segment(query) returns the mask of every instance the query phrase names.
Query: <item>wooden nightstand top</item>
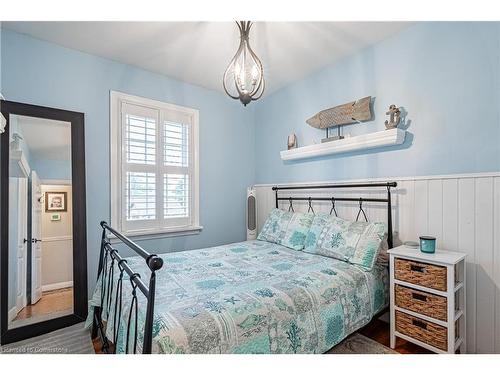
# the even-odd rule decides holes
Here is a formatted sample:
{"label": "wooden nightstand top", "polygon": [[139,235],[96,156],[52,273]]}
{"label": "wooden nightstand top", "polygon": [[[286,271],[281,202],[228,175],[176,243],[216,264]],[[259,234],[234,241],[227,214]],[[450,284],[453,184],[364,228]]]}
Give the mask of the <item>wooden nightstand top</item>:
{"label": "wooden nightstand top", "polygon": [[398,247],[390,249],[387,252],[392,255],[399,257],[425,262],[431,263],[452,265],[458,263],[463,260],[467,255],[464,253],[455,252],[437,249],[434,254],[429,254],[421,252],[419,248],[413,248],[402,245]]}

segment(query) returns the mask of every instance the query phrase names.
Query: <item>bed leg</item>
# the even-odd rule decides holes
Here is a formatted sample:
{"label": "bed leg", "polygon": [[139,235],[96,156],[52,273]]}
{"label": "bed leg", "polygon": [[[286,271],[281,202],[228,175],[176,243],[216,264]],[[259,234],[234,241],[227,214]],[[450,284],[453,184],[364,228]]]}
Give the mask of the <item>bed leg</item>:
{"label": "bed leg", "polygon": [[91,336],[92,340],[96,339],[98,335],[98,327],[97,314],[99,313],[98,310],[100,308],[96,307],[94,309],[94,314],[92,326],[91,332]]}

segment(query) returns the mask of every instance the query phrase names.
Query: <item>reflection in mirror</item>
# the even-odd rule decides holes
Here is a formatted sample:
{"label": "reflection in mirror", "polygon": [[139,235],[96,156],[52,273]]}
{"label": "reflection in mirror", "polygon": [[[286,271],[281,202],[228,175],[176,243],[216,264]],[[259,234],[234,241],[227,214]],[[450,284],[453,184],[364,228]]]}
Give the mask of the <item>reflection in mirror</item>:
{"label": "reflection in mirror", "polygon": [[65,122],[10,114],[9,121],[9,232],[8,329],[73,314],[73,274],[71,152],[71,123]]}

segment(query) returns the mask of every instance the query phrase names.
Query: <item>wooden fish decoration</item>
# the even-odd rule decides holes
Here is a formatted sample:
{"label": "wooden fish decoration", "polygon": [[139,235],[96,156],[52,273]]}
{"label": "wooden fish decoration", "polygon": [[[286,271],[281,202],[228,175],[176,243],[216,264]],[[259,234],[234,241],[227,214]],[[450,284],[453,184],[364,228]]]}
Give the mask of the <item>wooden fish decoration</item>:
{"label": "wooden fish decoration", "polygon": [[358,100],[320,111],[315,115],[307,120],[306,123],[315,128],[322,129],[364,121],[371,120],[372,116],[370,105],[371,101],[371,95]]}

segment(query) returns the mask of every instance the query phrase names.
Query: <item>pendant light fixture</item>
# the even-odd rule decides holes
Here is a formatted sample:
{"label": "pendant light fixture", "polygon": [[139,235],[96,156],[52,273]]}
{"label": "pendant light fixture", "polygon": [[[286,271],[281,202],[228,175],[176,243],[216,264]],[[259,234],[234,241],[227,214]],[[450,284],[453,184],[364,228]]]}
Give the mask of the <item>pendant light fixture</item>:
{"label": "pendant light fixture", "polygon": [[229,64],[223,76],[223,86],[225,91],[231,98],[240,100],[245,106],[252,101],[258,100],[263,94],[265,87],[265,83],[262,64],[260,60],[249,45],[249,35],[252,24],[250,21],[237,21],[236,23],[240,32],[240,44],[238,50]]}

